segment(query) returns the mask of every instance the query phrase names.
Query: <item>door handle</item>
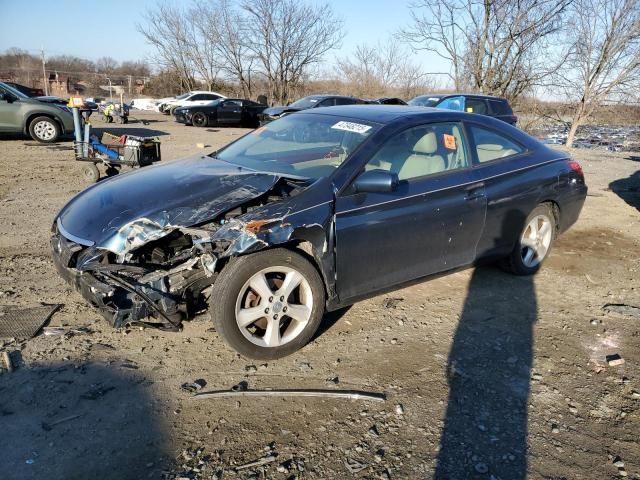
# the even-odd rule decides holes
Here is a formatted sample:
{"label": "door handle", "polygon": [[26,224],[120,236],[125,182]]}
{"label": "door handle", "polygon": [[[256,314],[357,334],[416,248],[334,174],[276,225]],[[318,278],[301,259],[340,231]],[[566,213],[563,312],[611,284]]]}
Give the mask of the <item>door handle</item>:
{"label": "door handle", "polygon": [[466,187],[465,190],[466,191],[465,200],[469,201],[480,198],[485,197],[484,188],[484,182],[477,182]]}

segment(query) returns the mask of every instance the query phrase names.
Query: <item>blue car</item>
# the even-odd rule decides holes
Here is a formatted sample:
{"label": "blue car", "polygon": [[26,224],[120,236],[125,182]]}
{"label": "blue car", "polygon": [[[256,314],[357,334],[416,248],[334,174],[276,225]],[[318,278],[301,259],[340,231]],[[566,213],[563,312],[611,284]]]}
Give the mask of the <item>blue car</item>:
{"label": "blue car", "polygon": [[554,151],[518,129],[487,116],[423,107],[364,105],[312,109],[280,118],[211,154],[156,165],[105,180],[80,193],[64,207],[54,221],[52,240],[53,258],[59,273],[116,327],[142,322],[170,329],[208,307],[217,331],[233,349],[248,357],[262,359],[280,358],[304,346],[313,336],[325,313],[420,279],[495,260],[516,275],[534,275],[549,254],[554,239],[576,222],[588,192],[581,167],[564,152]]}

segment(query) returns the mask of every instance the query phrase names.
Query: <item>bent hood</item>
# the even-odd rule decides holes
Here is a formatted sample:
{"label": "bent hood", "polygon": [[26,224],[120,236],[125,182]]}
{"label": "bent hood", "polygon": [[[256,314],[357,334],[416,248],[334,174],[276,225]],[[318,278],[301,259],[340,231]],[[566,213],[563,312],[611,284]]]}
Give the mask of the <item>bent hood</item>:
{"label": "bent hood", "polygon": [[163,237],[175,228],[193,226],[210,221],[221,214],[265,193],[280,179],[279,175],[248,170],[209,157],[195,156],[187,159],[147,167],[103,181],[81,192],[68,203],[58,215],[57,222],[62,234],[79,243],[104,248],[119,254],[125,253],[153,240]]}

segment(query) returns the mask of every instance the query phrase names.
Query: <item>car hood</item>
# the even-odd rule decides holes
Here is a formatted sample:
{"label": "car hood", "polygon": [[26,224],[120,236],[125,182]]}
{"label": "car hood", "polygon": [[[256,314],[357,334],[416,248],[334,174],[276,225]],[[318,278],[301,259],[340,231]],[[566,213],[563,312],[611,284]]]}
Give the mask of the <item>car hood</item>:
{"label": "car hood", "polygon": [[296,107],[286,106],[279,106],[275,107],[271,107],[264,110],[263,109],[263,114],[273,116],[279,116],[283,114],[284,113],[296,112],[302,110],[302,109]]}
{"label": "car hood", "polygon": [[105,180],[85,190],[72,199],[60,212],[57,219],[58,228],[63,235],[78,243],[104,248],[118,254],[123,254],[153,240],[160,238],[177,228],[190,227],[210,221],[225,212],[261,195],[271,189],[280,178],[278,174],[251,171],[210,157],[195,156],[188,159],[150,166]]}

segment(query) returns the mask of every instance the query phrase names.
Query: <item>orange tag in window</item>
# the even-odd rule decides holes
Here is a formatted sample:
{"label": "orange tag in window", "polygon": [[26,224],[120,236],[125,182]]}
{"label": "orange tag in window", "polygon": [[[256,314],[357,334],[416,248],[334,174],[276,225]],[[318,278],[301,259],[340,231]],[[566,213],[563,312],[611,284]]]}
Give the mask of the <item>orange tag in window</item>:
{"label": "orange tag in window", "polygon": [[263,127],[258,128],[251,133],[255,135],[259,135],[263,132],[266,131],[266,127],[265,126],[261,126]]}
{"label": "orange tag in window", "polygon": [[454,136],[449,134],[443,134],[444,147],[450,150],[456,150],[456,141]]}

